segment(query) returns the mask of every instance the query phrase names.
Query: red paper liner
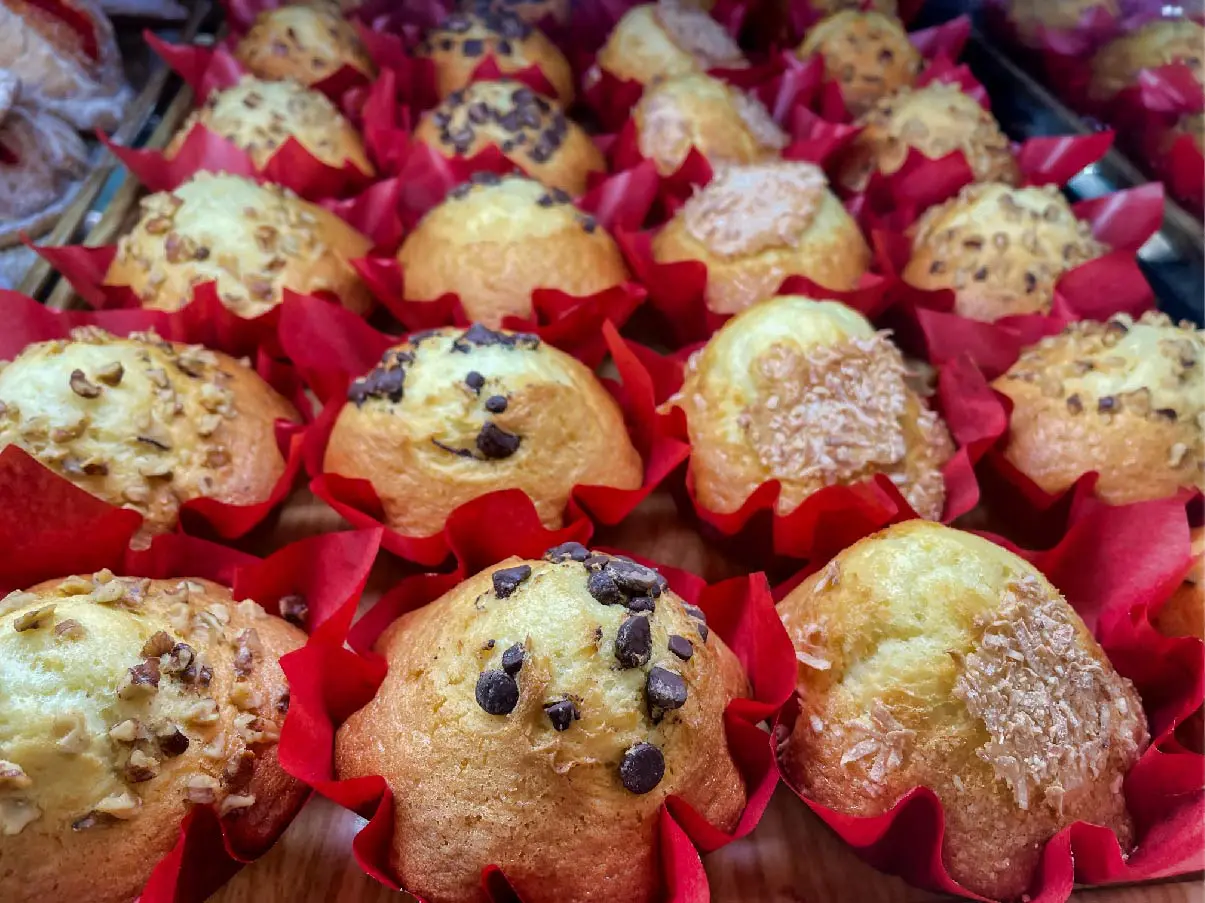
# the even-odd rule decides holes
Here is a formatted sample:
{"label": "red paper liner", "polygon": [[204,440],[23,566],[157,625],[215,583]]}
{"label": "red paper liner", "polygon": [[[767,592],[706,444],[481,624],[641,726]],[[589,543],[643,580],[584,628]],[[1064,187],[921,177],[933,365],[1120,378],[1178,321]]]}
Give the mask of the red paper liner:
{"label": "red paper liner", "polygon": [[[630,436],[646,467],[643,485],[633,490],[584,485],[574,487],[560,530],[544,528],[530,499],[518,489],[488,493],[454,510],[440,533],[425,537],[409,537],[384,527],[382,506],[370,482],[323,472],[324,450],[351,380],[376,366],[383,351],[399,340],[379,333],[355,317],[330,306],[299,297],[287,302],[282,318],[282,345],[326,407],[306,438],[305,461],[312,477],[311,490],[357,527],[385,528],[383,546],[398,556],[423,566],[436,567],[451,559],[486,565],[512,554],[536,557],[549,547],[570,540],[585,542],[592,536],[594,522],[610,525],[620,522],[686,459],[685,444],[663,435],[657,430],[653,382],[630,343],[625,342],[611,323],[603,321],[600,332],[621,376],[621,385],[607,379],[603,382],[621,407]],[[507,524],[505,535],[495,536],[481,524]]]}
{"label": "red paper liner", "polygon": [[[763,576],[754,574],[709,587],[692,575],[666,570],[671,587],[706,612],[709,624],[736,654],[749,674],[753,697],[731,702],[725,713],[725,727],[730,751],[747,784],[748,802],[735,830],[729,834],[708,823],[684,801],[670,796],[660,814],[659,848],[667,901],[674,903],[700,903],[708,898],[707,880],[697,850],[712,850],[753,831],[778,782],[771,737],[756,724],[776,712],[794,689],[794,653],[776,612]],[[356,859],[365,872],[390,888],[401,889],[389,865],[393,827],[392,794],[381,776],[337,781],[333,761],[334,737],[339,725],[374,696],[387,671],[384,659],[369,650],[383,629],[398,616],[433,601],[467,577],[469,571],[463,564],[456,573],[420,575],[401,582],[356,624],[348,638],[350,648],[339,642],[313,643],[281,660],[291,685],[291,721],[306,724],[306,732],[283,730],[279,756],[284,769],[337,803],[370,819],[352,844]],[[486,899],[496,901],[520,899],[498,868],[488,865],[481,876]]]}
{"label": "red paper liner", "polygon": [[1123,33],[1128,24],[1124,18],[1111,14],[1105,7],[1099,6],[1084,10],[1079,21],[1074,27],[1054,29],[1044,26],[1037,27],[1031,38],[1022,39],[1008,15],[1005,3],[1000,0],[988,0],[983,6],[984,20],[991,35],[1003,43],[1036,51],[1069,57],[1087,57],[1096,49]]}
{"label": "red paper liner", "polygon": [[1205,157],[1191,135],[1179,134],[1172,142],[1165,155],[1154,158],[1154,168],[1164,177],[1171,195],[1199,216],[1205,209]]}

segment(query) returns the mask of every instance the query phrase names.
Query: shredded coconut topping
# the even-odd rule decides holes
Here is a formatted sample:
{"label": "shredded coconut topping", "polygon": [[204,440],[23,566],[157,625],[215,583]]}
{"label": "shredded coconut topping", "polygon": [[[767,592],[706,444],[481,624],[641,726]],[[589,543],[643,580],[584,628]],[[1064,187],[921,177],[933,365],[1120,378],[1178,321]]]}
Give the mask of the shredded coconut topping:
{"label": "shredded coconut topping", "polygon": [[693,56],[701,68],[706,69],[721,67],[730,68],[742,68],[748,65],[737,43],[713,18],[703,11],[683,6],[676,0],[659,0],[653,14],[657,21],[679,48]]}
{"label": "shredded coconut topping", "polygon": [[869,713],[846,723],[844,727],[847,732],[852,733],[853,744],[843,753],[840,763],[843,767],[855,763],[861,763],[866,773],[872,794],[878,791],[886,776],[900,767],[911,743],[915,737],[915,731],[906,728],[896,718],[888,707],[879,700],[874,700]]}
{"label": "shredded coconut topping", "polygon": [[755,97],[741,90],[733,90],[730,95],[738,114],[757,142],[764,147],[775,150],[782,150],[789,142],[788,136],[775,121],[767,108]]}
{"label": "shredded coconut topping", "polygon": [[826,651],[825,647],[826,631],[825,618],[818,623],[810,623],[796,629],[793,633],[792,638],[796,651],[796,657],[798,661],[808,667],[822,671],[828,670],[832,667],[832,663],[825,655]]}
{"label": "shredded coconut topping", "polygon": [[1061,814],[1065,796],[1100,777],[1115,756],[1125,771],[1150,740],[1139,700],[1130,682],[1096,659],[1079,641],[1070,609],[1060,598],[1048,592],[1032,574],[1006,586],[1001,607],[979,625],[982,633],[974,650],[964,657],[953,691],[973,715],[983,721],[991,738],[977,753],[1011,789],[1018,807],[1028,811],[1036,791],[1043,791],[1042,801]]}

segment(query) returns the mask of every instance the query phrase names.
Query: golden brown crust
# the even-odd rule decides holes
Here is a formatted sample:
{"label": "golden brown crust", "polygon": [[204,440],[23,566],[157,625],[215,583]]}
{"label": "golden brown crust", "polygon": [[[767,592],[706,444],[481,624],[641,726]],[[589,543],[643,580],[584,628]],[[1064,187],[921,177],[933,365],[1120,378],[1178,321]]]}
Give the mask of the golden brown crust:
{"label": "golden brown crust", "polygon": [[1107,252],[1108,248],[1094,239],[1089,223],[1077,219],[1063,195],[1053,186],[1015,188],[999,183],[982,183],[965,186],[958,196],[925,212],[914,228],[911,258],[902,275],[907,283],[926,290],[951,289],[955,291],[955,311],[962,316],[989,322],[1006,316],[1050,312],[1056,282],[1067,271]]}
{"label": "golden brown crust", "polygon": [[784,295],[755,306],[729,321],[688,364],[684,386],[675,400],[687,415],[695,496],[706,509],[724,513],[736,511],[759,486],[773,478],[781,481],[778,512],[786,515],[812,494],[828,485],[855,483],[881,472],[889,476],[920,515],[940,518],[946,494],[940,468],[954,451],[944,424],[907,385],[901,353],[856,312],[836,302],[821,302]]}
{"label": "golden brown crust", "polygon": [[602,153],[583,129],[568,118],[556,104],[518,81],[502,80],[473,83],[448,95],[440,105],[424,114],[413,137],[446,157],[471,157],[493,146],[531,177],[550,187],[559,188],[575,196],[585,194],[589,174],[607,168]]}
{"label": "golden brown crust", "polygon": [[1194,561],[1191,569],[1175,592],[1155,613],[1153,623],[1159,631],[1169,636],[1192,636],[1205,640],[1205,527],[1194,527],[1191,533],[1191,550]]}
{"label": "golden brown crust", "polygon": [[497,12],[508,12],[519,17],[529,24],[538,25],[548,17],[561,24],[567,23],[571,18],[573,0],[461,0],[457,8],[464,10],[477,10],[484,9]]}
{"label": "golden brown crust", "polygon": [[1096,495],[1115,505],[1175,495],[1182,488],[1205,488],[1205,456],[1202,452],[1205,388],[1201,375],[1205,354],[1205,334],[1186,323],[1177,327],[1163,314],[1147,313],[1137,322],[1122,314],[1105,323],[1084,321],[1071,324],[1064,332],[1028,348],[1010,370],[994,382],[993,386],[1013,401],[1006,458],[1049,494],[1067,490],[1084,472],[1099,471]]}
{"label": "golden brown crust", "polygon": [[[659,808],[671,792],[693,806],[712,823],[731,830],[745,803],[745,786],[727,748],[722,716],[731,698],[748,695],[746,680],[734,655],[668,589],[657,589],[652,613],[631,615],[623,603],[633,593],[616,591],[615,604],[602,604],[586,586],[624,563],[598,555],[589,567],[580,560],[589,553],[578,545],[578,561],[566,556],[561,562],[509,560],[462,583],[440,599],[396,621],[376,645],[391,667],[376,697],[338,730],[335,765],[340,778],[382,774],[394,791],[393,865],[407,889],[442,903],[480,903],[480,869],[499,864],[527,903],[647,903],[662,896],[656,836]],[[632,790],[620,771],[626,752],[638,744],[651,744],[649,755],[664,762],[664,776]],[[685,702],[654,717],[648,674],[659,667],[679,677]],[[643,660],[616,654],[621,624],[646,618],[650,638]],[[501,684],[517,685],[516,698],[487,714],[474,693],[486,671]],[[520,642],[523,662],[511,681],[500,669],[503,652]],[[564,730],[556,730],[546,706],[557,702],[569,709]],[[508,595],[498,589],[498,571],[519,582]],[[685,662],[669,650],[671,634],[690,651]],[[630,657],[638,646],[619,642]],[[636,566],[643,577],[657,572]]]}
{"label": "golden brown crust", "polygon": [[536,65],[554,89],[557,101],[567,108],[572,104],[575,95],[572,69],[561,51],[541,32],[512,12],[491,10],[461,11],[453,12],[440,26],[430,30],[416,52],[418,56],[431,59],[435,68],[438,94],[442,98],[470,84],[473,71],[491,54],[504,77]]}
{"label": "golden brown crust", "polygon": [[294,138],[313,156],[330,167],[341,168],[348,163],[369,177],[376,172],[367,157],[361,137],[326,96],[290,80],[268,81],[244,75],[234,87],[211,93],[204,103],[187,118],[164,152],[169,159],[175,156],[194,126],[200,124],[248,152],[257,167],[263,168],[289,138]]}
{"label": "golden brown crust", "polygon": [[278,767],[275,746],[290,694],[278,657],[304,644],[305,634],[249,601],[234,602],[227,588],[202,580],[150,580],[103,573],[48,582],[0,600],[0,671],[6,691],[0,699],[0,766],[10,777],[0,781],[0,896],[6,900],[61,899],[124,903],[137,895],[157,862],[177,843],[180,822],[194,803],[214,803],[236,848],[248,856],[263,852],[305,801],[307,788]]}
{"label": "golden brown crust", "polygon": [[[866,4],[864,0],[810,0],[811,7],[820,12],[830,14],[843,10],[852,10],[861,11]],[[870,0],[869,9],[873,11],[894,17],[898,15],[898,6],[896,0]]]}
{"label": "golden brown crust", "polygon": [[913,84],[922,67],[922,57],[910,41],[902,25],[893,17],[879,13],[847,10],[825,17],[811,28],[795,53],[799,59],[806,60],[818,53],[823,57],[826,77],[837,81],[847,108],[855,115],[863,114],[876,100]]}
{"label": "golden brown crust", "polygon": [[706,306],[718,313],[736,313],[773,296],[786,277],[800,274],[827,288],[841,292],[854,289],[870,266],[871,252],[857,224],[829,189],[822,170],[812,164],[792,161],[766,161],[752,165],[717,165],[714,180],[697,192],[653,238],[651,251],[659,264],[693,259],[707,264]]}
{"label": "golden brown crust", "polygon": [[633,6],[617,23],[597,57],[597,65],[621,79],[632,80],[648,85],[657,79],[706,71],[713,68],[741,68],[749,65],[738,45],[722,27],[706,13],[676,0],[659,0],[659,2]]}
{"label": "golden brown crust", "polygon": [[1108,43],[1096,53],[1092,60],[1092,78],[1089,84],[1089,95],[1100,100],[1107,100],[1126,88],[1136,84],[1139,75],[1143,70],[1156,68],[1176,62],[1184,63],[1191,69],[1198,82],[1205,85],[1205,27],[1190,19],[1157,19]]}
{"label": "golden brown crust", "polygon": [[976,182],[997,181],[1012,185],[1020,183],[1020,173],[1007,139],[990,112],[956,86],[943,83],[934,83],[918,89],[905,88],[893,95],[881,99],[856,122],[862,128],[851,147],[839,178],[842,184],[855,191],[863,189],[875,170],[891,175],[902,167],[911,148],[931,159],[938,159],[956,151],[964,152]]}
{"label": "golden brown crust", "polygon": [[282,302],[284,287],[303,294],[331,293],[348,309],[361,314],[371,308],[371,296],[349,261],[369,253],[372,243],[336,215],[274,184],[261,184],[236,176],[200,172],[173,190],[143,197],[139,222],[118,241],[117,252],[105,278],[105,285],[130,287],[141,300],[144,308],[174,311],[191,302],[193,285],[214,280],[223,305],[242,317],[258,317]]}
{"label": "golden brown crust", "polygon": [[298,420],[297,411],[253,371],[226,356],[200,347],[169,343],[148,332],[121,339],[94,328],[76,329],[71,339],[32,344],[0,371],[0,446],[15,444],[61,475],[105,501],[138,511],[144,518],[140,538],[174,529],[182,502],[203,497],[243,506],[266,500],[286,466],[275,439],[275,420]]}
{"label": "golden brown crust", "polygon": [[1055,4],[1044,0],[1011,0],[1007,5],[1007,16],[1015,28],[1023,44],[1035,47],[1041,46],[1041,31],[1046,30],[1066,30],[1078,28],[1086,14],[1100,9],[1113,18],[1122,14],[1117,0],[1061,0]]}
{"label": "golden brown crust", "polygon": [[324,471],[369,480],[382,501],[389,526],[410,537],[437,534],[455,508],[491,491],[516,488],[530,496],[544,525],[559,528],[572,486],[585,484],[634,489],[642,483],[643,465],[626,432],[620,409],[587,367],[532,335],[493,332],[477,325],[468,330],[448,328],[420,336],[387,352],[378,368],[354,383],[333,430],[325,458]]}
{"label": "golden brown crust", "polygon": [[290,79],[306,86],[312,86],[333,75],[346,65],[370,79],[376,75],[376,70],[354,27],[335,10],[325,5],[286,5],[261,12],[235,48],[235,56],[252,74],[267,80]]}
{"label": "golden brown crust", "polygon": [[617,243],[594,218],[579,211],[564,192],[520,176],[500,177],[485,171],[452,191],[442,203],[428,212],[403,243],[397,258],[405,272],[405,292],[408,300],[433,301],[446,293],[457,293],[469,319],[497,328],[507,315],[532,316],[531,292],[538,288],[558,289],[574,296],[587,296],[624,283],[629,275]]}
{"label": "golden brown crust", "polygon": [[887,811],[912,787],[927,786],[942,800],[945,816],[943,860],[952,877],[970,891],[995,899],[1015,899],[1028,889],[1048,838],[1079,819],[1115,830],[1125,850],[1135,836],[1120,783],[1149,741],[1141,700],[1130,682],[1118,676],[1086,627],[1054,587],[1024,560],[980,537],[924,521],[909,521],[859,541],[805,581],[778,606],[796,648],[801,712],[779,755],[787,779],[818,803],[855,816],[874,816]]}

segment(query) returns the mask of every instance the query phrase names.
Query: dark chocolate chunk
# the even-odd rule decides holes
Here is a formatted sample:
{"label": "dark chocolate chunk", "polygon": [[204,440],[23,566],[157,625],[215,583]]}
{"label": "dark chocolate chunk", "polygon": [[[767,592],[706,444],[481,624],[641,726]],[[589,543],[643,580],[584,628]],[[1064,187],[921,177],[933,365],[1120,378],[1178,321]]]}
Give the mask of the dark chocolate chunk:
{"label": "dark chocolate chunk", "polygon": [[572,700],[567,699],[545,705],[544,709],[550,720],[554,729],[558,732],[562,732],[568,729],[574,721],[580,719],[580,715],[575,704]]}
{"label": "dark chocolate chunk", "polygon": [[544,558],[553,563],[561,563],[568,559],[579,562],[583,561],[591,555],[586,547],[579,543],[570,541],[551,548],[546,551]]}
{"label": "dark chocolate chunk", "polygon": [[618,585],[612,575],[605,570],[590,573],[587,584],[587,588],[591,596],[597,601],[604,605],[621,604],[624,600]]}
{"label": "dark chocolate chunk", "polygon": [[562,204],[567,204],[571,202],[572,198],[564,189],[554,188],[551,191],[551,196],[555,202]]}
{"label": "dark chocolate chunk", "polygon": [[652,639],[650,623],[646,616],[631,616],[621,624],[617,633],[614,650],[616,658],[623,668],[641,667],[649,662],[652,649]]}
{"label": "dark chocolate chunk", "polygon": [[448,51],[452,50],[455,42],[451,39],[442,39],[439,44],[440,49],[444,51]]}
{"label": "dark chocolate chunk", "polygon": [[521,643],[516,643],[503,652],[501,662],[503,671],[511,676],[515,676],[521,669],[523,665],[525,657],[525,651]]}
{"label": "dark chocolate chunk", "polygon": [[683,603],[683,607],[689,617],[706,623],[706,614],[698,607],[689,603]]}
{"label": "dark chocolate chunk", "polygon": [[508,404],[506,396],[495,395],[488,398],[485,403],[485,407],[488,412],[495,414],[500,414],[506,411]]}
{"label": "dark chocolate chunk", "polygon": [[492,650],[496,644],[496,640],[492,639],[488,639],[483,645],[483,649],[488,650]]}
{"label": "dark chocolate chunk", "polygon": [[514,677],[500,670],[486,670],[479,675],[475,691],[476,701],[485,712],[492,715],[505,715],[514,710],[519,698],[519,687]]}
{"label": "dark chocolate chunk", "polygon": [[499,599],[507,598],[525,581],[531,576],[532,570],[529,565],[519,565],[514,567],[501,569],[493,572],[492,579],[495,592]]}
{"label": "dark chocolate chunk", "polygon": [[498,427],[491,422],[487,422],[482,428],[477,438],[476,443],[478,449],[486,458],[495,459],[501,459],[509,457],[520,447],[521,438]]}
{"label": "dark chocolate chunk", "polygon": [[705,622],[700,621],[696,623],[696,628],[703,642],[706,643],[709,636],[709,628]]}
{"label": "dark chocolate chunk", "polygon": [[1098,412],[1105,413],[1113,411],[1116,406],[1116,399],[1111,396],[1102,396],[1098,401]]}
{"label": "dark chocolate chunk", "polygon": [[502,333],[494,331],[479,323],[473,323],[455,342],[482,347],[486,347],[501,344],[508,344],[513,341],[510,337]]}
{"label": "dark chocolate chunk", "polygon": [[586,216],[582,218],[582,228],[586,233],[591,234],[596,231],[598,223],[592,216]]}
{"label": "dark chocolate chunk", "polygon": [[484,52],[484,41],[480,39],[466,39],[462,45],[462,52],[465,57],[476,57],[481,56]]}
{"label": "dark chocolate chunk", "polygon": [[512,45],[509,41],[504,40],[497,42],[496,49],[497,53],[503,56],[509,56],[513,51]]}
{"label": "dark chocolate chunk", "polygon": [[[472,188],[472,183],[466,182],[453,187],[448,193],[448,197],[455,199],[462,199],[468,195]],[[463,349],[455,349],[458,350],[465,350]]]}
{"label": "dark chocolate chunk", "polygon": [[549,207],[553,206],[554,202],[553,198],[546,194],[537,199],[537,204],[542,207]]}
{"label": "dark chocolate chunk", "polygon": [[471,450],[463,448],[458,448],[443,443],[436,439],[432,439],[432,444],[444,451],[455,455],[461,457],[469,458],[473,457]]}
{"label": "dark chocolate chunk", "polygon": [[476,371],[470,371],[465,378],[465,382],[468,387],[478,393],[484,385],[485,379],[483,375]]}
{"label": "dark chocolate chunk", "polygon": [[620,778],[624,788],[635,794],[645,794],[654,789],[663,778],[665,769],[664,756],[658,748],[650,744],[642,742],[634,745],[625,752],[620,765]]}
{"label": "dark chocolate chunk", "polygon": [[552,149],[542,137],[528,152],[532,161],[536,163],[542,163],[547,162],[550,158],[552,153]]}
{"label": "dark chocolate chunk", "polygon": [[650,596],[635,596],[627,599],[627,608],[633,612],[647,612],[651,613],[655,611],[655,599]]}
{"label": "dark chocolate chunk", "polygon": [[687,638],[679,635],[671,635],[668,640],[668,648],[671,653],[683,661],[689,660],[693,654],[693,646]]}
{"label": "dark chocolate chunk", "polygon": [[611,557],[605,554],[596,552],[591,554],[581,562],[589,572],[593,572],[601,570],[611,561]]}
{"label": "dark chocolate chunk", "polygon": [[624,592],[635,594],[647,594],[660,584],[660,576],[655,570],[631,561],[617,558],[612,560],[606,569]]}
{"label": "dark chocolate chunk", "polygon": [[1172,408],[1163,408],[1159,409],[1156,409],[1155,414],[1159,417],[1172,421],[1176,421],[1178,418],[1178,414],[1176,410]]}
{"label": "dark chocolate chunk", "polygon": [[679,708],[686,703],[687,689],[685,682],[680,675],[656,665],[648,673],[646,684],[646,697],[651,710],[663,712]]}
{"label": "dark chocolate chunk", "polygon": [[470,105],[467,114],[468,118],[472,123],[480,125],[486,123],[490,117],[490,108],[484,101],[479,101]]}
{"label": "dark chocolate chunk", "polygon": [[278,603],[281,616],[287,621],[299,627],[305,627],[308,616],[308,605],[304,597],[299,594],[290,594],[280,598]]}

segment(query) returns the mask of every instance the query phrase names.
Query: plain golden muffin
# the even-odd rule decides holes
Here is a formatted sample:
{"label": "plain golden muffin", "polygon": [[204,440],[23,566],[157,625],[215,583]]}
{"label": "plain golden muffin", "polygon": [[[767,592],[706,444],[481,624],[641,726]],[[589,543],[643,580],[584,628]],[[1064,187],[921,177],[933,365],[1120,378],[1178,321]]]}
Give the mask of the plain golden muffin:
{"label": "plain golden muffin", "polygon": [[1133,844],[1134,830],[1121,790],[1123,779],[1149,741],[1142,703],[1132,684],[1118,675],[1073,609],[1039,572],[1016,555],[977,536],[915,519],[886,529],[845,550],[780,602],[779,612],[797,650],[800,714],[779,753],[786,778],[811,799],[844,814],[868,817],[884,813],[915,786],[929,787],[941,800],[946,819],[942,858],[952,878],[970,891],[994,899],[1017,899],[1029,888],[1046,841],[1072,822],[1085,821],[1115,830],[1124,850]]}
{"label": "plain golden muffin", "polygon": [[652,240],[652,253],[658,264],[692,260],[707,264],[706,304],[713,312],[734,314],[774,295],[786,277],[801,274],[827,289],[846,291],[854,289],[871,264],[871,252],[857,224],[829,188],[823,170],[810,163],[776,160],[744,165],[716,165],[713,180],[697,191]]}
{"label": "plain golden muffin", "polygon": [[0,897],[6,901],[85,900],[95,903],[125,903],[138,895],[156,864],[178,843],[180,822],[194,805],[214,805],[235,850],[256,855],[275,839],[303,804],[309,789],[282,771],[275,749],[289,703],[289,688],[277,660],[305,643],[304,633],[249,600],[235,602],[227,588],[207,581],[118,577],[103,571],[45,583],[0,599],[0,865]]}
{"label": "plain golden muffin", "polygon": [[856,123],[861,129],[851,147],[838,181],[850,190],[863,190],[875,170],[889,175],[901,169],[912,149],[931,159],[939,159],[957,151],[963,152],[976,182],[996,181],[1014,185],[1020,183],[1020,174],[1007,138],[990,112],[956,86],[943,83],[933,83],[918,89],[905,88],[876,102]]}
{"label": "plain golden muffin", "polygon": [[297,411],[250,368],[209,349],[167,342],[150,332],[119,338],[90,326],[72,331],[71,339],[32,344],[0,369],[0,447],[16,445],[65,478],[108,503],[136,510],[144,516],[141,538],[175,529],[181,503],[203,496],[239,506],[265,501],[286,467],[275,438],[275,420],[298,420]]}
{"label": "plain golden muffin", "polygon": [[658,846],[659,808],[672,793],[723,830],[733,829],[747,800],[742,778],[728,751],[722,714],[731,700],[748,695],[746,678],[736,657],[707,626],[701,611],[679,599],[656,570],[571,543],[549,550],[543,561],[511,559],[462,583],[436,601],[394,622],[375,647],[388,661],[389,671],[374,700],[350,717],[336,735],[335,767],[340,780],[381,774],[393,791],[395,819],[390,864],[408,891],[438,903],[485,903],[479,876],[485,865],[498,864],[527,903],[649,903],[663,897]]}
{"label": "plain golden muffin", "polygon": [[601,152],[583,129],[567,117],[559,106],[520,82],[509,80],[475,82],[448,95],[438,106],[424,114],[413,137],[448,158],[474,156],[493,146],[529,176],[552,188],[558,188],[575,196],[585,193],[590,172],[605,171],[606,164]]}
{"label": "plain golden muffin", "polygon": [[1077,29],[1086,15],[1100,9],[1111,17],[1121,16],[1118,0],[1062,0],[1054,4],[1046,0],[1010,0],[1006,5],[1006,16],[1015,28],[1022,43],[1032,47],[1042,46],[1042,31],[1063,31]]}
{"label": "plain golden muffin", "polygon": [[984,183],[965,186],[958,196],[927,210],[914,227],[911,257],[902,275],[908,284],[927,290],[950,289],[955,293],[955,311],[962,316],[989,322],[1008,316],[1050,312],[1056,283],[1064,273],[1107,252],[1108,248],[1094,238],[1090,224],[1077,218],[1063,195],[1053,186],[1016,188],[1000,183]]}
{"label": "plain golden muffin", "polygon": [[1156,20],[1113,40],[1098,51],[1092,59],[1092,79],[1089,85],[1090,96],[1100,100],[1107,100],[1126,88],[1137,84],[1138,76],[1143,70],[1157,68],[1174,63],[1183,63],[1189,67],[1199,83],[1205,84],[1205,27],[1189,18]]}
{"label": "plain golden muffin", "polygon": [[376,69],[352,24],[329,4],[285,5],[262,11],[236,46],[234,55],[251,74],[267,80],[290,79],[303,85],[312,86],[331,76],[346,66],[370,79],[376,76]]}
{"label": "plain golden muffin", "polygon": [[1205,424],[1205,333],[1186,321],[1177,327],[1165,314],[1149,312],[1136,322],[1122,313],[1105,322],[1081,321],[1025,350],[1011,369],[992,384],[1013,402],[1006,459],[1048,493],[1061,493],[1088,471],[1100,472],[1095,494],[1114,505],[1172,496],[1182,489],[1205,489],[1205,455],[1201,452]]}
{"label": "plain golden muffin", "polygon": [[911,43],[901,23],[892,16],[870,11],[845,10],[822,19],[809,30],[795,53],[800,60],[807,60],[817,53],[823,57],[826,77],[838,82],[843,100],[851,113],[860,115],[879,99],[903,87],[911,87],[924,64],[921,55]]}
{"label": "plain golden muffin", "polygon": [[429,31],[416,50],[417,56],[430,59],[434,65],[439,96],[444,97],[471,84],[473,71],[492,54],[502,75],[510,75],[533,66],[538,67],[555,91],[556,99],[567,108],[574,101],[574,81],[572,69],[561,51],[541,32],[515,13],[505,10],[479,9],[454,11],[441,25]]}
{"label": "plain golden muffin", "polygon": [[281,303],[285,287],[301,294],[331,293],[348,309],[363,314],[371,305],[371,296],[350,262],[369,253],[373,243],[333,213],[303,200],[285,188],[230,175],[200,172],[174,189],[149,195],[140,200],[140,216],[134,228],[119,239],[115,256],[105,276],[105,285],[130,287],[145,308],[172,311],[181,309],[192,300],[194,285],[214,281],[222,304],[241,317],[258,317]]}
{"label": "plain golden muffin", "polygon": [[428,212],[405,240],[397,255],[404,270],[406,299],[416,301],[433,301],[447,293],[457,293],[468,318],[496,328],[506,316],[531,317],[533,291],[538,288],[557,289],[573,296],[587,296],[625,283],[629,275],[617,243],[595,219],[574,206],[566,192],[518,175],[504,176],[482,171],[450,192],[445,200]]}
{"label": "plain golden muffin", "polygon": [[659,0],[659,2],[633,6],[618,22],[597,55],[597,65],[620,79],[633,80],[648,85],[660,78],[706,71],[713,68],[744,68],[748,63],[735,40],[707,13],[679,0]]}
{"label": "plain golden muffin", "polygon": [[559,529],[570,492],[575,485],[600,485],[632,490],[642,484],[643,464],[628,437],[620,408],[586,366],[531,334],[496,332],[477,324],[466,330],[450,328],[415,334],[386,352],[377,368],[354,382],[329,440],[324,471],[370,481],[382,502],[388,526],[407,536],[428,536],[440,531],[453,510],[479,496],[505,489],[520,489],[531,499],[544,526]]}
{"label": "plain golden muffin", "polygon": [[199,124],[228,140],[248,153],[256,166],[262,169],[289,138],[294,138],[309,154],[328,166],[338,169],[349,163],[369,177],[376,172],[367,157],[361,137],[326,96],[290,80],[267,81],[251,76],[243,76],[235,86],[211,93],[204,103],[188,117],[165,151],[167,158],[174,158],[193,128]]}
{"label": "plain golden muffin", "polygon": [[945,491],[941,468],[954,451],[945,425],[907,384],[905,366],[899,350],[856,311],[836,302],[781,295],[730,319],[688,363],[684,385],[672,401],[685,411],[688,426],[695,497],[706,509],[723,513],[737,511],[760,485],[774,479],[781,483],[777,512],[787,514],[814,493],[830,485],[857,483],[880,473],[887,475],[921,517],[939,518],[943,510]]}
{"label": "plain golden muffin", "polygon": [[790,140],[755,96],[703,73],[690,73],[656,81],[647,87],[632,112],[639,150],[644,157],[653,160],[659,173],[669,176],[681,166],[694,147],[712,163],[751,163],[777,156]]}

